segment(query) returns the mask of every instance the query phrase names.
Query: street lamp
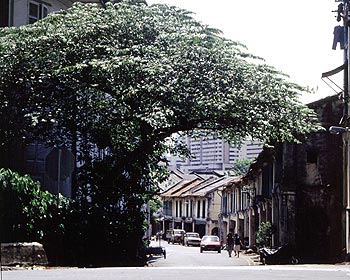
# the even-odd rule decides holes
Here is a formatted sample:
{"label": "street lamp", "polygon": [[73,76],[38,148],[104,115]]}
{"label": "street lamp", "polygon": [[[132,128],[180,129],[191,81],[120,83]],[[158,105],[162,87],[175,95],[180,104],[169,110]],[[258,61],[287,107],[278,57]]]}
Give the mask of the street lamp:
{"label": "street lamp", "polygon": [[335,126],[331,126],[329,129],[329,132],[332,134],[337,134],[335,135],[346,133],[348,130],[347,126],[346,128],[342,127]]}

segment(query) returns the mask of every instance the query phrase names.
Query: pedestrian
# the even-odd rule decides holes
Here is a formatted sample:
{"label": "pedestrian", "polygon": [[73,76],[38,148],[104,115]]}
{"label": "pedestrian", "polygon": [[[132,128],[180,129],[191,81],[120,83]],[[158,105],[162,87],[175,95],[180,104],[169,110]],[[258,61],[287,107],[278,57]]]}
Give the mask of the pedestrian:
{"label": "pedestrian", "polygon": [[229,232],[226,238],[226,245],[229,256],[230,257],[231,257],[234,244],[234,240],[233,236],[231,232]]}
{"label": "pedestrian", "polygon": [[241,245],[243,245],[241,240],[238,234],[236,232],[234,235],[234,245],[233,249],[236,257],[237,256],[239,259],[240,248],[241,250]]}

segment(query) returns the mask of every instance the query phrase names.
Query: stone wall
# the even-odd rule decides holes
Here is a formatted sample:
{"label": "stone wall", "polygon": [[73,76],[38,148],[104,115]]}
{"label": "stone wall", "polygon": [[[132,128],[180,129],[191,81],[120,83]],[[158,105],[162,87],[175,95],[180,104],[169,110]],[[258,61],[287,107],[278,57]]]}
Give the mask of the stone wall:
{"label": "stone wall", "polygon": [[42,244],[35,242],[29,243],[1,243],[1,261],[2,265],[6,266],[23,265],[41,265],[46,266],[48,263],[47,256]]}

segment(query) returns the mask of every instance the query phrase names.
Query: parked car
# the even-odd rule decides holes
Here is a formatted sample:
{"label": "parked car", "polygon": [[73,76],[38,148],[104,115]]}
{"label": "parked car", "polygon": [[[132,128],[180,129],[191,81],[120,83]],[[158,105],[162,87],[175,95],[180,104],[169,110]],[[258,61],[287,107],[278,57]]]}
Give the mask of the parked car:
{"label": "parked car", "polygon": [[198,233],[194,232],[186,232],[184,236],[184,245],[187,246],[200,246],[201,239]]}
{"label": "parked car", "polygon": [[203,251],[216,251],[219,253],[221,253],[221,244],[220,240],[218,236],[210,235],[205,235],[207,236],[203,236],[200,243],[200,250],[201,254]]}
{"label": "parked car", "polygon": [[174,244],[176,243],[183,244],[183,240],[185,232],[185,230],[179,229],[173,229],[172,232],[170,240],[169,244],[170,243]]}

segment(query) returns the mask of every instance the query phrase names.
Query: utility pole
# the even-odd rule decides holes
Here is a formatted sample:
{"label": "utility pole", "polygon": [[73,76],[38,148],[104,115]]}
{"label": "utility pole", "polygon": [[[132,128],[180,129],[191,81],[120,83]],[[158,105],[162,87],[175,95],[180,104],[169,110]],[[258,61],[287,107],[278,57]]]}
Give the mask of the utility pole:
{"label": "utility pole", "polygon": [[343,20],[343,28],[344,62],[343,66],[325,74],[331,75],[341,70],[344,70],[344,87],[342,92],[343,108],[343,115],[339,125],[341,126],[331,126],[329,129],[330,133],[335,134],[342,134],[343,142],[343,203],[345,210],[345,225],[346,261],[350,261],[350,157],[349,153],[350,151],[349,144],[350,140],[349,123],[349,103],[349,78],[350,68],[349,61],[350,53],[349,49],[350,44],[349,19],[349,0],[335,0],[335,2],[342,2],[338,5],[337,16],[337,21]]}
{"label": "utility pole", "polygon": [[348,125],[348,112],[349,90],[349,72],[350,74],[349,68],[350,66],[348,62],[349,58],[349,40],[350,42],[349,33],[349,0],[343,0],[343,9],[344,41],[344,81],[343,102],[344,106],[343,113],[343,117],[342,121],[344,122],[344,126],[347,127]]}
{"label": "utility pole", "polygon": [[342,121],[345,128],[345,133],[343,133],[344,161],[344,179],[345,190],[344,194],[346,197],[346,235],[346,259],[348,259],[350,255],[350,176],[349,171],[350,171],[349,140],[349,118],[348,113],[349,91],[349,66],[350,68],[349,59],[349,44],[350,40],[349,33],[349,0],[343,0],[343,14],[344,36],[344,66],[345,64],[344,73],[344,80],[343,103],[344,108],[343,111],[343,116]]}

